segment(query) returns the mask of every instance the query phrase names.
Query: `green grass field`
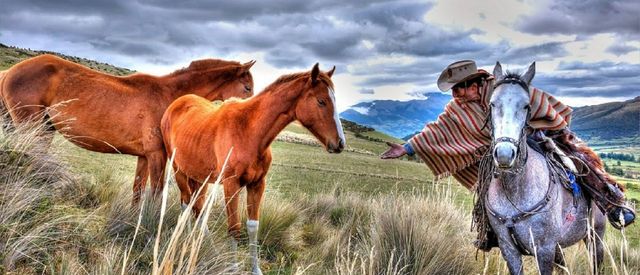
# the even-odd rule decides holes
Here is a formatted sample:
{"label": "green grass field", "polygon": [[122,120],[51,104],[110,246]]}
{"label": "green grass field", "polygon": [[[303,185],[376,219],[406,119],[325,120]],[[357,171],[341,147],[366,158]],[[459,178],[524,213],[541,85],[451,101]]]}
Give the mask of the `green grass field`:
{"label": "green grass field", "polygon": [[[607,164],[608,167],[615,168],[620,168],[631,177],[625,177],[615,176],[616,180],[626,186],[627,190],[626,194],[628,199],[640,202],[640,162],[621,161],[606,158],[602,160]],[[621,153],[634,155],[636,159],[640,159],[640,147],[636,146],[620,145],[606,145],[604,146],[593,146],[594,150],[599,153]],[[618,161],[620,164],[618,167]]]}
{"label": "green grass field", "polygon": [[[455,192],[457,200],[466,204],[471,205],[471,192],[458,185],[455,181],[445,180],[436,183],[427,167],[421,163],[403,160],[381,160],[378,155],[388,148],[386,144],[354,138],[353,133],[347,132],[347,149],[355,149],[363,153],[359,153],[346,151],[340,154],[329,154],[319,147],[277,141],[272,144],[273,161],[271,170],[268,175],[268,189],[276,189],[288,197],[303,194],[311,195],[328,193],[337,189],[346,192],[355,192],[368,196],[391,192],[410,192],[428,190],[445,186],[450,186]],[[56,140],[68,153],[69,162],[78,173],[91,175],[104,169],[106,163],[121,176],[132,182],[136,161],[135,157],[124,155],[94,153],[80,148],[66,141],[60,136],[56,136]],[[284,130],[305,135],[309,132],[297,125],[292,124]],[[379,137],[398,142],[394,138],[378,133]]]}

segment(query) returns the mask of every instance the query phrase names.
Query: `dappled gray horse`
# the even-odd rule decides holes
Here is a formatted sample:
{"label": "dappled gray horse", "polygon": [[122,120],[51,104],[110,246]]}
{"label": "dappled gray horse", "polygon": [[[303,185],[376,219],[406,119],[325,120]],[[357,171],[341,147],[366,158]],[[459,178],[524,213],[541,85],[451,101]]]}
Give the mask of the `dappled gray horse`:
{"label": "dappled gray horse", "polygon": [[[511,273],[516,274],[523,274],[522,255],[534,255],[537,259],[540,274],[552,274],[554,263],[565,265],[559,247],[566,247],[583,240],[589,245],[593,243],[594,231],[601,240],[604,234],[605,224],[604,216],[597,207],[590,207],[590,202],[582,196],[574,196],[571,191],[564,188],[561,181],[567,178],[566,174],[558,178],[559,173],[554,173],[544,156],[527,145],[526,138],[530,108],[529,85],[535,74],[535,62],[531,64],[524,75],[509,73],[503,74],[499,61],[494,68],[495,88],[490,100],[490,121],[492,129],[492,178],[485,194],[485,207],[489,221],[498,238],[501,251]],[[601,241],[596,241],[595,249],[590,249],[592,262],[597,266],[601,266],[603,249]],[[593,231],[589,231],[589,219],[593,219]]]}

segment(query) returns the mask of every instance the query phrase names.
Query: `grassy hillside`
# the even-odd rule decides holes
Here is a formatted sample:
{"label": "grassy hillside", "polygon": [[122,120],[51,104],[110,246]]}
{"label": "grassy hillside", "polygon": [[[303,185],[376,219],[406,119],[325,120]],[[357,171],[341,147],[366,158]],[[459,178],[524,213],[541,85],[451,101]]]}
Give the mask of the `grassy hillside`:
{"label": "grassy hillside", "polygon": [[53,52],[10,47],[0,43],[0,70],[5,70],[23,60],[36,56],[44,54],[52,54],[67,60],[84,65],[92,69],[119,76],[126,75],[136,72],[131,70],[114,66],[109,64],[95,61],[84,58],[75,57]]}
{"label": "grassy hillside", "polygon": [[640,97],[635,98],[624,102],[614,102],[576,108],[574,110],[571,128],[582,137],[590,140],[593,139],[607,141],[607,140],[625,138],[633,138],[636,145],[640,136]]}
{"label": "grassy hillside", "polygon": [[[387,148],[383,141],[402,142],[373,129],[346,123],[347,149],[341,154],[327,154],[306,130],[294,123],[286,128],[273,145],[273,166],[269,172],[259,231],[261,266],[266,274],[506,274],[506,267],[497,250],[478,258],[471,244],[476,235],[469,231],[472,195],[453,180],[435,181],[424,164],[405,160],[380,160],[378,156]],[[180,208],[176,185],[169,180],[166,208],[159,201],[143,203],[142,209],[130,206],[131,192],[136,160],[133,156],[90,152],[73,145],[60,136],[55,137],[53,146],[47,150],[37,144],[41,132],[20,129],[13,135],[0,131],[0,274],[233,274],[231,269],[237,260],[229,251],[222,197],[219,185],[213,185],[211,191],[212,212],[205,221],[211,232],[205,235]],[[610,229],[606,236],[605,274],[640,274],[640,226],[634,224],[624,234]],[[588,274],[589,262],[583,244],[565,250],[569,271],[574,274]],[[244,239],[239,249],[240,274],[248,270],[247,245]],[[530,256],[526,261],[526,274],[537,272]],[[158,229],[161,219],[164,227]],[[633,190],[630,195],[640,195]]]}

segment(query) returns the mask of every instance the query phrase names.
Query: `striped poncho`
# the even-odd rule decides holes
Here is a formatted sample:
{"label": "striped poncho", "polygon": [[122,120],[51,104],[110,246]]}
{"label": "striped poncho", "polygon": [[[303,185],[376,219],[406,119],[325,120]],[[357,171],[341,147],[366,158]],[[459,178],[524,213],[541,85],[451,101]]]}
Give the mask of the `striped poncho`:
{"label": "striped poncho", "polygon": [[[491,133],[488,127],[483,127],[488,111],[489,100],[493,91],[494,79],[490,77],[482,87],[480,92],[482,97],[480,101],[463,103],[454,98],[446,107],[444,111],[435,122],[428,123],[422,131],[411,138],[409,142],[415,152],[427,165],[437,177],[452,175],[468,189],[472,189],[477,180],[479,156],[475,155],[476,149],[491,143]],[[554,130],[562,129],[570,125],[572,109],[545,92],[530,86],[530,97],[531,115],[530,126],[535,129]]]}

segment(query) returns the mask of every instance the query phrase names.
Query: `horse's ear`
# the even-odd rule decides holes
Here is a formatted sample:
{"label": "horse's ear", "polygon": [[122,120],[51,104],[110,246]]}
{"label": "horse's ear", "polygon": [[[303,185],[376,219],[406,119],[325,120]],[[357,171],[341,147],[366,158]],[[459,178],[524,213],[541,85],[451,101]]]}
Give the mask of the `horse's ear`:
{"label": "horse's ear", "polygon": [[528,86],[530,84],[535,75],[535,60],[529,67],[526,73],[522,76],[522,80],[526,82]]}
{"label": "horse's ear", "polygon": [[312,69],[311,74],[312,85],[313,84],[315,84],[317,82],[320,71],[319,68],[319,63],[316,63]]}
{"label": "horse's ear", "polygon": [[255,60],[251,60],[251,61],[245,63],[241,65],[238,71],[238,75],[241,75],[245,73],[249,72],[250,68],[257,62]]}
{"label": "horse's ear", "polygon": [[328,77],[330,77],[330,79],[335,71],[336,67],[334,65],[333,68],[329,71],[327,73]]}
{"label": "horse's ear", "polygon": [[497,61],[493,71],[493,76],[494,74],[495,79],[501,79],[503,76],[502,68],[500,63]]}

